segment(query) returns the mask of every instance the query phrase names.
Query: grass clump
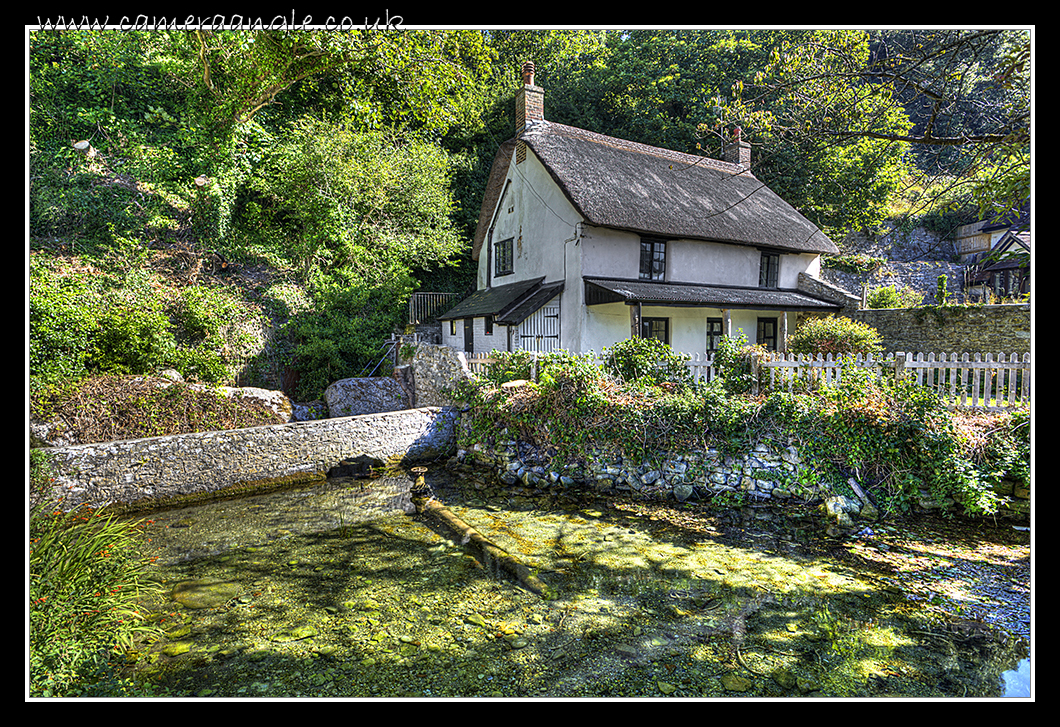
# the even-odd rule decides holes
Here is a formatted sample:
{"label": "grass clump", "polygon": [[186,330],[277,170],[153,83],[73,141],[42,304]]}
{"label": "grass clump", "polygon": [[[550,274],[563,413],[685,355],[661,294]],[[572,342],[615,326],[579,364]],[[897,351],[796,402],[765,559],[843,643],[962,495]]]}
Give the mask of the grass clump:
{"label": "grass clump", "polygon": [[[29,615],[30,697],[135,696],[141,689],[119,675],[120,657],[140,638],[155,631],[139,602],[158,588],[147,577],[148,560],[142,552],[143,538],[140,524],[119,520],[103,511],[79,510],[65,513],[58,502],[40,495],[29,516]],[[31,477],[39,492],[47,485],[47,458],[36,449],[31,460]]]}

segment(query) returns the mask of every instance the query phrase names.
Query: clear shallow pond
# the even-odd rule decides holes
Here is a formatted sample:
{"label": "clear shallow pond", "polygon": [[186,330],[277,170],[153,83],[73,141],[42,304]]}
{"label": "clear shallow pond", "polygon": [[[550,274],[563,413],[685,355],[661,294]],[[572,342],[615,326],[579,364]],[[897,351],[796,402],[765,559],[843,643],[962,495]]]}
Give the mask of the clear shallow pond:
{"label": "clear shallow pond", "polygon": [[398,514],[356,523],[368,481],[334,480],[320,486],[152,514],[149,535],[167,597],[152,604],[168,635],[143,650],[135,667],[176,695],[211,697],[398,697],[409,698],[660,697],[680,698],[999,697],[1025,687],[1015,670],[1029,643],[974,621],[945,618],[876,573],[859,571],[829,556],[808,518],[768,519],[768,512],[721,513],[612,501],[512,496],[466,478],[457,481],[438,467],[427,476],[435,497],[456,516],[527,566],[527,573],[549,586],[546,599],[524,588],[476,552],[466,536],[430,518]]}

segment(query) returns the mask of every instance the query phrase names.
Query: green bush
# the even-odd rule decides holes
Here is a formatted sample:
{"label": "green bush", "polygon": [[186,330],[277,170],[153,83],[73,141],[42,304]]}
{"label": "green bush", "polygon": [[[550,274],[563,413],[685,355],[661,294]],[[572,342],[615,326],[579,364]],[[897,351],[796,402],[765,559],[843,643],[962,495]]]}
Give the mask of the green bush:
{"label": "green bush", "polygon": [[357,130],[354,125],[306,116],[295,121],[269,146],[267,154],[248,181],[248,192],[238,220],[241,229],[256,236],[259,242],[282,251],[298,269],[304,280],[339,269],[351,269],[368,285],[385,284],[388,278],[419,268],[440,266],[460,252],[462,242],[450,219],[454,206],[449,185],[449,158],[440,146],[394,132]]}
{"label": "green bush", "polygon": [[298,374],[298,382],[293,393],[302,400],[318,399],[330,384],[339,379],[368,375],[372,367],[382,359],[381,343],[401,324],[414,283],[410,278],[400,277],[383,287],[368,286],[355,279],[336,274],[328,278],[318,277],[311,290],[313,305],[311,310],[296,313],[284,327],[283,333],[295,342],[293,366]]}
{"label": "green bush", "polygon": [[953,419],[935,392],[909,380],[877,375],[869,368],[847,367],[836,384],[821,388],[812,395],[801,395],[810,405],[799,418],[790,421],[801,440],[802,454],[840,485],[850,476],[873,484],[882,510],[890,514],[906,510],[924,493],[941,505],[951,498],[970,513],[990,513],[996,511],[998,500],[969,457]]}
{"label": "green bush", "polygon": [[469,405],[465,420],[470,426],[461,446],[486,440],[505,429],[531,442],[554,448],[560,457],[577,460],[594,457],[597,450],[614,452],[635,461],[656,460],[668,453],[701,450],[712,445],[724,451],[744,450],[752,443],[770,439],[795,444],[806,461],[813,462],[818,477],[840,488],[853,476],[876,496],[882,510],[890,515],[910,508],[925,495],[943,504],[952,499],[970,513],[992,513],[999,504],[992,487],[1002,475],[1019,477],[1029,460],[1025,426],[1015,417],[1010,431],[978,454],[972,453],[936,393],[905,379],[879,376],[869,368],[847,367],[837,383],[801,393],[774,392],[763,398],[734,394],[732,388],[748,388],[747,347],[743,338],[729,338],[723,346],[723,376],[704,386],[673,390],[625,386],[615,382],[589,356],[551,355],[542,359],[538,386],[498,389],[498,381],[524,377],[525,356],[498,354],[494,380],[481,378],[465,386],[463,400]]}
{"label": "green bush", "polygon": [[166,367],[174,361],[177,346],[167,317],[163,312],[148,304],[144,306],[112,308],[98,318],[98,329],[93,339],[90,357],[94,369],[104,373],[129,374],[144,374]]}
{"label": "green bush", "polygon": [[533,380],[535,369],[540,371],[543,358],[530,351],[517,350],[510,352],[493,351],[490,356],[491,361],[486,365],[481,373],[482,378],[497,387],[511,381],[522,380]]}
{"label": "green bush", "polygon": [[750,393],[754,388],[753,357],[767,353],[765,348],[759,345],[750,345],[741,330],[737,336],[725,336],[720,339],[719,346],[714,359],[714,366],[718,376],[719,385],[729,394],[737,395]]}
{"label": "green bush", "polygon": [[253,314],[250,308],[240,299],[238,290],[222,286],[197,285],[184,288],[166,311],[175,329],[178,347],[173,357],[173,364],[185,378],[212,383],[223,383],[234,379],[233,369],[241,353],[249,355],[257,342],[249,330]]}
{"label": "green bush", "polygon": [[868,354],[878,355],[883,351],[882,340],[878,332],[867,324],[842,316],[829,316],[817,318],[809,318],[802,322],[788,339],[788,348],[794,354],[822,354],[845,355]]}
{"label": "green bush", "polygon": [[690,356],[674,351],[668,344],[653,338],[630,338],[618,342],[612,346],[604,349],[602,358],[605,368],[612,376],[625,383],[647,386],[657,386],[661,384],[670,384],[682,389],[693,386],[693,378],[687,363]]}
{"label": "green bush", "polygon": [[31,379],[35,384],[53,384],[87,375],[90,367],[89,351],[97,329],[101,308],[99,291],[95,280],[64,274],[31,258],[30,271],[29,314],[30,321],[29,360]]}
{"label": "green bush", "polygon": [[923,301],[923,296],[913,289],[895,286],[876,287],[867,295],[867,308],[874,309],[912,308],[919,306]]}

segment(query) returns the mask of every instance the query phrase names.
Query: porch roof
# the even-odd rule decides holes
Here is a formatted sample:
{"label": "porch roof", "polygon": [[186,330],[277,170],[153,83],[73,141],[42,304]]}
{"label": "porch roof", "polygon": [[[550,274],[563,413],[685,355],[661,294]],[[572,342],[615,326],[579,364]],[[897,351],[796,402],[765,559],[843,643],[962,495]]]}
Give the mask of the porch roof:
{"label": "porch roof", "polygon": [[615,302],[649,304],[647,305],[777,310],[801,310],[827,312],[838,311],[842,306],[795,290],[717,286],[594,278],[583,278],[586,289],[586,305],[596,305]]}
{"label": "porch roof", "polygon": [[513,326],[519,324],[539,309],[563,290],[563,282],[546,284],[543,277],[477,290],[473,294],[439,317],[439,320],[448,320],[489,316],[493,316],[497,324]]}

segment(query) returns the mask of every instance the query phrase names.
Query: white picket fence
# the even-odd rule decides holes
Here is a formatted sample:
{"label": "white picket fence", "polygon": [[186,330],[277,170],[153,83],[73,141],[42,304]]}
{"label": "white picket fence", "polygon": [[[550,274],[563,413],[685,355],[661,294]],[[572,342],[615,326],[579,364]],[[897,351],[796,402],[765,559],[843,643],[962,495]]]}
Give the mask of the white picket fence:
{"label": "white picket fence", "polygon": [[[753,366],[754,379],[758,382],[757,394],[769,390],[791,390],[811,382],[815,385],[830,385],[839,380],[845,367],[854,366],[871,368],[878,373],[886,371],[908,376],[918,385],[933,388],[949,407],[998,411],[1030,403],[1031,354],[956,354],[892,353],[882,357],[862,356],[849,357],[821,355],[771,353],[755,359]],[[709,382],[716,375],[713,352],[692,355],[688,363],[694,380]],[[470,370],[478,374],[495,359],[488,356],[467,357]]]}
{"label": "white picket fence", "polygon": [[933,388],[950,408],[969,408],[989,410],[1005,410],[1030,401],[1031,363],[1030,354],[973,354],[895,353],[878,359],[872,356],[834,357],[830,355],[805,355],[776,353],[756,360],[757,380],[763,389],[793,389],[797,382],[815,381],[826,385],[838,381],[844,367],[852,365],[909,376],[917,385]]}

